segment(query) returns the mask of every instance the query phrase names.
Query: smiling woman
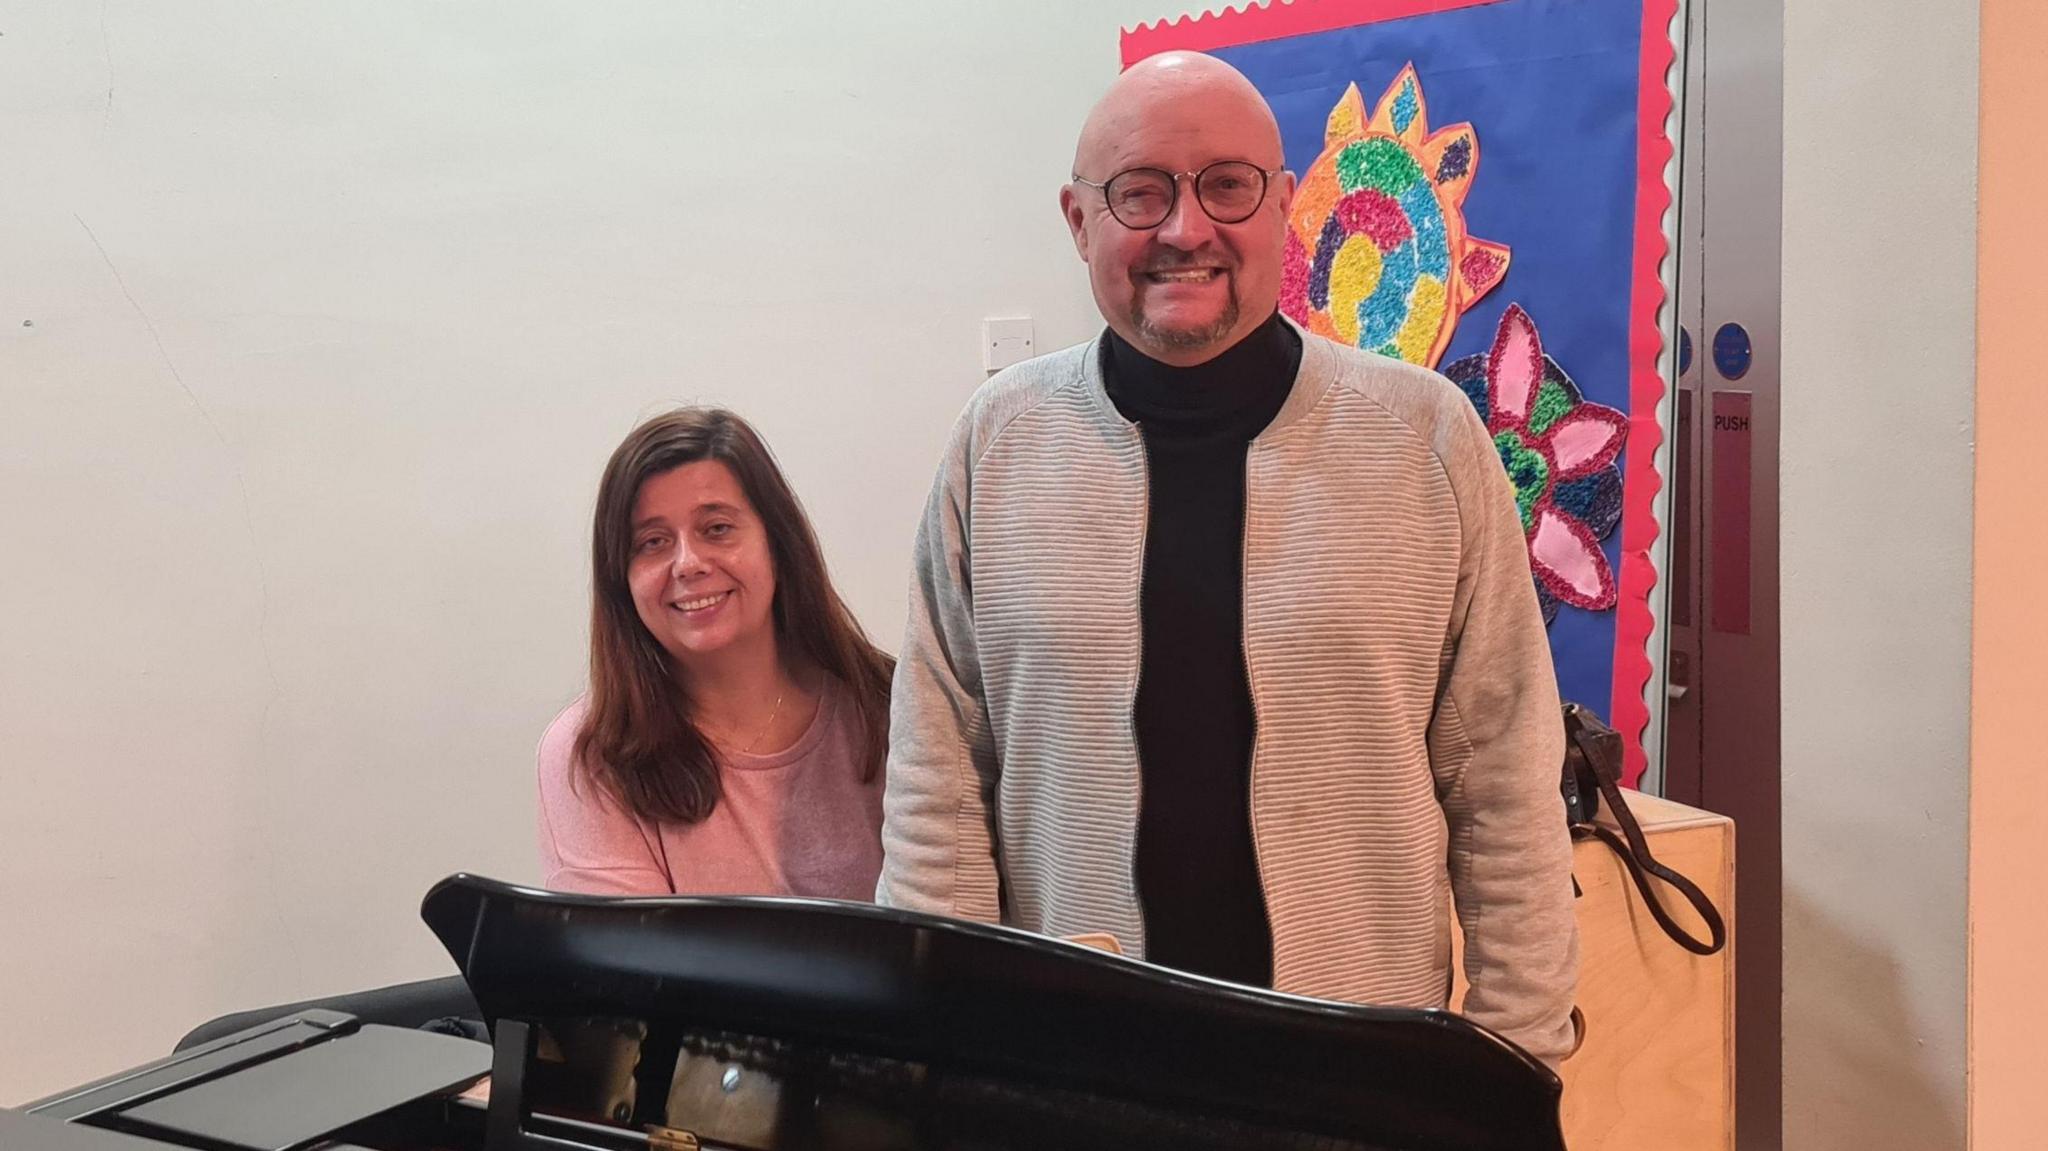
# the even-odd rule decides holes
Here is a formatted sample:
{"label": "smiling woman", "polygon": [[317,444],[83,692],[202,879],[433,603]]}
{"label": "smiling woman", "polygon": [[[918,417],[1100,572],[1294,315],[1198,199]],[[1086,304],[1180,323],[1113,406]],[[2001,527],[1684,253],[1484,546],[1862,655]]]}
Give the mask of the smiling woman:
{"label": "smiling woman", "polygon": [[830,583],[814,531],[766,446],[752,427],[727,410],[691,408],[655,417],[632,432],[613,454],[600,485],[594,524],[590,690],[551,724],[538,749],[539,837],[547,887],[614,894],[745,894],[870,899],[879,870],[881,767],[886,745],[890,659],[870,643]]}

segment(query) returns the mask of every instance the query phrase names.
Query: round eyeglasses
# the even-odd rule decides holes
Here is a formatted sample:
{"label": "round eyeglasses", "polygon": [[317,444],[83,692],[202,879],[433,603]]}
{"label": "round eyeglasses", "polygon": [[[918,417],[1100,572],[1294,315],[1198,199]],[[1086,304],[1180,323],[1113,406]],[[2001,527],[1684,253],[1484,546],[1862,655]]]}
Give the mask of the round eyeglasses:
{"label": "round eyeglasses", "polygon": [[1230,160],[1215,162],[1198,171],[1175,173],[1153,168],[1133,168],[1115,174],[1103,183],[1075,177],[1073,182],[1102,190],[1110,214],[1128,229],[1145,230],[1157,227],[1170,217],[1176,205],[1181,178],[1192,179],[1197,202],[1216,224],[1242,223],[1256,213],[1264,201],[1270,179],[1285,169],[1262,169],[1249,162]]}

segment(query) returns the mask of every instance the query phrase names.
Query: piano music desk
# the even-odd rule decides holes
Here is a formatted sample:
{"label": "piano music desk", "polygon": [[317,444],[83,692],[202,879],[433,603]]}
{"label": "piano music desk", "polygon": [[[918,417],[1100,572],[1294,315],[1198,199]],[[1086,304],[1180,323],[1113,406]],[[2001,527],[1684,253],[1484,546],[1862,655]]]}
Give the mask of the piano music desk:
{"label": "piano music desk", "polygon": [[[1649,914],[1619,857],[1597,839],[1574,843],[1574,872],[1584,895],[1576,902],[1582,955],[1578,1004],[1587,1024],[1582,1047],[1563,1066],[1563,1129],[1571,1151],[1731,1151],[1734,1146],[1734,826],[1728,818],[1632,791],[1627,798],[1657,859],[1697,883],[1720,911],[1728,927],[1729,946],[1714,956],[1698,957],[1669,939]],[[1708,932],[1682,896],[1667,890],[1664,906],[1681,926],[1703,939]],[[1454,978],[1453,1006],[1462,1004],[1465,988],[1461,969]],[[1454,958],[1459,947],[1454,923]]]}
{"label": "piano music desk", "polygon": [[[1570,1151],[1733,1151],[1734,989],[1734,829],[1731,819],[1632,791],[1628,798],[1656,858],[1700,885],[1727,921],[1729,946],[1714,956],[1698,957],[1670,940],[1651,918],[1619,857],[1597,839],[1574,843],[1574,872],[1584,895],[1576,902],[1582,960],[1578,1004],[1587,1024],[1583,1045],[1563,1066],[1562,1124]],[[1679,923],[1703,939],[1707,932],[1683,897],[1669,892],[1664,905]],[[1462,1004],[1466,986],[1457,960],[1461,939],[1453,921],[1453,1008]],[[488,1077],[464,1093],[480,1100],[488,1098]]]}

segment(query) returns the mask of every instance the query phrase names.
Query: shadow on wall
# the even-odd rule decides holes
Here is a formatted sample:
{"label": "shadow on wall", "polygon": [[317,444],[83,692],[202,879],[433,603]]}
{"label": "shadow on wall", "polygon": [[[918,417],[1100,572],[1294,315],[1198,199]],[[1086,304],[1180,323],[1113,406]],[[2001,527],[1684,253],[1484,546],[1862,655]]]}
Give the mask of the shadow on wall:
{"label": "shadow on wall", "polygon": [[[1783,1147],[1791,1151],[1961,1151],[1965,1146],[1961,1065],[1948,1074],[1933,1066],[1918,1024],[1929,1015],[1929,1005],[1908,1003],[1895,958],[1853,936],[1789,883],[1783,894],[1787,960],[1783,1060],[1787,1084]],[[1798,989],[1825,989],[1824,994],[1800,994]],[[1806,979],[1794,975],[1801,968],[1813,974]]]}

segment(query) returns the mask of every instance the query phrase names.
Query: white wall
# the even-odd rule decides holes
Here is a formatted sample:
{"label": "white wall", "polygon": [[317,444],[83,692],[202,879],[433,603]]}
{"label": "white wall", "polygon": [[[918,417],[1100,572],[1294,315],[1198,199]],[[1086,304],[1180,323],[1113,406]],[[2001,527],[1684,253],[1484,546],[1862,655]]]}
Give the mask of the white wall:
{"label": "white wall", "polygon": [[1785,1132],[1790,1149],[1961,1148],[1963,1108],[1972,484],[1977,35],[1976,0],[1797,0],[1786,5],[1783,297],[1782,521]]}
{"label": "white wall", "polygon": [[582,680],[588,510],[603,457],[637,418],[672,400],[727,400],[760,422],[813,512],[843,591],[885,646],[899,637],[909,536],[945,431],[977,381],[980,318],[1030,313],[1045,349],[1087,337],[1097,322],[1054,204],[1084,108],[1115,73],[1117,28],[1173,7],[1141,0],[862,3],[277,3],[29,0],[0,13],[0,799],[0,1105],[164,1054],[182,1031],[219,1012],[451,971],[415,914],[426,886],[456,868],[531,880],[531,746]]}

